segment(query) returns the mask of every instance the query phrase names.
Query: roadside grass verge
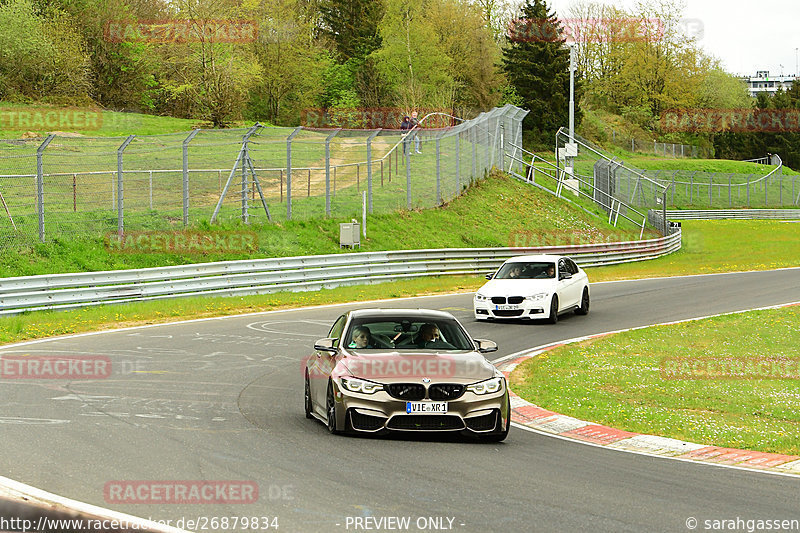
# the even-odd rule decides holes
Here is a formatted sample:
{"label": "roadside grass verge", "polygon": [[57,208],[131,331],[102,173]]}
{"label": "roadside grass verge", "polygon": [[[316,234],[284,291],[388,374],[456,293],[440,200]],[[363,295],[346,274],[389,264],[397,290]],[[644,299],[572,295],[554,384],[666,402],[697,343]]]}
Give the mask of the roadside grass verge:
{"label": "roadside grass verge", "polygon": [[625,264],[613,265],[587,269],[590,279],[594,281],[702,274],[756,270],[769,270],[800,266],[800,223],[781,221],[739,220],[713,220],[709,221],[682,221],[682,248],[679,252],[653,260]]}
{"label": "roadside grass verge", "polygon": [[[515,393],[539,406],[570,416],[630,431],[664,436],[694,442],[766,452],[800,454],[800,385],[797,348],[800,344],[800,307],[728,315],[673,325],[646,328],[552,350],[523,363],[511,375]],[[665,358],[678,358],[692,368],[706,369],[693,379],[675,379]],[[766,358],[779,358],[787,363],[768,371],[746,366]],[[718,370],[722,360],[741,362],[743,371],[714,371],[707,361],[717,361]],[[784,379],[764,379],[764,372]]]}
{"label": "roadside grass verge", "polygon": [[[341,287],[310,292],[287,292],[241,297],[196,297],[100,306],[62,311],[40,311],[11,316],[0,317],[0,345],[10,343],[47,337],[139,325],[172,322],[176,321],[328,304],[376,300],[475,290],[485,280],[477,276],[454,276],[445,278],[434,277],[399,281],[380,284]],[[337,312],[331,311],[332,320]]]}
{"label": "roadside grass verge", "polygon": [[[367,233],[358,251],[378,251],[400,249],[531,246],[631,240],[638,239],[639,230],[631,226],[615,228],[602,218],[595,218],[530,186],[498,173],[492,173],[484,180],[477,181],[459,197],[441,207],[421,210],[404,210],[367,216]],[[241,231],[256,232],[258,248],[252,251],[201,254],[109,251],[103,237],[83,238],[57,237],[45,243],[11,246],[0,257],[0,277],[87,271],[129,269],[205,262],[321,254],[351,253],[339,248],[339,222],[350,222],[349,218],[319,218],[311,220],[294,220],[275,223],[244,225],[235,221],[212,225],[205,223],[189,227],[190,232],[211,234]],[[143,225],[148,232],[162,229],[157,223]],[[182,231],[179,226],[168,231]]]}

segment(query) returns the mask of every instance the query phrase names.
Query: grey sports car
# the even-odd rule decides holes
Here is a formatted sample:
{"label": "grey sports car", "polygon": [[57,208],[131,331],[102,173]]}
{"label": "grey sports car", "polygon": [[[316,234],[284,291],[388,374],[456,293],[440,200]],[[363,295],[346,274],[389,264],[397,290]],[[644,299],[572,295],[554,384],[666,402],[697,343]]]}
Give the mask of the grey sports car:
{"label": "grey sports car", "polygon": [[481,354],[498,350],[493,341],[472,339],[457,319],[447,312],[416,309],[363,309],[342,314],[334,323],[327,337],[314,343],[315,352],[305,360],[302,367],[305,387],[305,413],[307,418],[316,418],[325,423],[331,432],[383,433],[396,432],[458,432],[489,441],[502,441],[509,433],[511,408],[506,378]]}

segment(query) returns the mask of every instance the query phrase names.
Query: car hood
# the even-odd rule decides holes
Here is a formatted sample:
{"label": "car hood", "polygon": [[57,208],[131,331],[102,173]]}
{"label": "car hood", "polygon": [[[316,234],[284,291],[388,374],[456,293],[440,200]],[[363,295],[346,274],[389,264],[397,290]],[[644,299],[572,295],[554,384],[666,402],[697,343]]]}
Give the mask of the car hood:
{"label": "car hood", "polygon": [[481,287],[478,292],[485,296],[527,296],[538,293],[555,291],[557,283],[556,279],[497,279],[489,281]]}
{"label": "car hood", "polygon": [[384,382],[421,382],[426,378],[434,382],[470,383],[494,377],[496,368],[485,359],[483,355],[477,352],[455,351],[444,352],[400,351],[384,351],[378,352],[353,350],[341,359],[338,366],[339,374]]}

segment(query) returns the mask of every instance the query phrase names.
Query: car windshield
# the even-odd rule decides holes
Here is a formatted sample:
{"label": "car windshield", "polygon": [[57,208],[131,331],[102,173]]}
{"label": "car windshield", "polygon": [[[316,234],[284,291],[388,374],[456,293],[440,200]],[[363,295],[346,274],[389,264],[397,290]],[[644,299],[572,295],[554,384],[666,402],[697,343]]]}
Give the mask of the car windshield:
{"label": "car windshield", "polygon": [[444,319],[429,319],[414,317],[364,317],[353,320],[344,338],[344,345],[351,349],[376,350],[429,350],[433,351],[452,350],[459,351],[474,350],[474,344],[456,321]]}
{"label": "car windshield", "polygon": [[512,262],[503,264],[493,279],[551,279],[555,278],[555,264],[552,262]]}

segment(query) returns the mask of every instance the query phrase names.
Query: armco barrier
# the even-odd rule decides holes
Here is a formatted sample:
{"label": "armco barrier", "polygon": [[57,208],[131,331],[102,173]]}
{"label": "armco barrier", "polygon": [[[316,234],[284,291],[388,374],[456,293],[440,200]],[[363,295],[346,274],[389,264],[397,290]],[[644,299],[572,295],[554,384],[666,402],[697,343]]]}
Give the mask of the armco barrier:
{"label": "armco barrier", "polygon": [[[800,219],[800,210],[796,209],[734,209],[730,210],[669,210],[666,212],[668,220],[688,220],[737,219],[758,220],[756,219],[789,220]],[[661,211],[654,210],[660,216]]]}
{"label": "armco barrier", "polygon": [[226,296],[240,296],[285,291],[304,291],[348,285],[382,282],[426,276],[487,273],[493,271],[509,257],[531,253],[568,254],[581,266],[595,266],[651,259],[677,251],[681,246],[681,232],[666,237],[641,241],[527,248],[491,248],[391,251],[247,260],[129,270],[18,277],[0,279],[0,315],[36,310],[77,308],[94,305],[203,295]]}

